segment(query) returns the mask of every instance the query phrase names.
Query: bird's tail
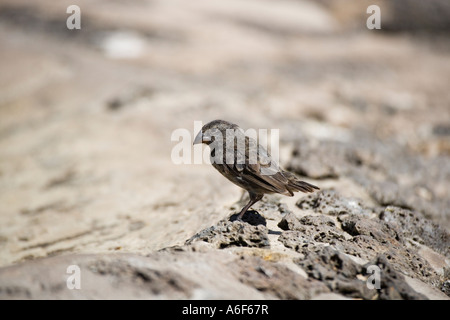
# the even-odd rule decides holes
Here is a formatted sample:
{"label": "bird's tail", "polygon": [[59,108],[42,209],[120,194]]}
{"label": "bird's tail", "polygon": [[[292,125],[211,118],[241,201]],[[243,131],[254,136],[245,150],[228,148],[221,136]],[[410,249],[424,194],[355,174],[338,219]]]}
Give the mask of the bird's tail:
{"label": "bird's tail", "polygon": [[288,184],[288,188],[292,191],[297,192],[295,191],[300,191],[306,193],[313,192],[316,190],[320,190],[320,188],[316,186],[306,182],[300,180],[293,174],[289,172],[285,171],[284,170],[283,175],[289,180]]}

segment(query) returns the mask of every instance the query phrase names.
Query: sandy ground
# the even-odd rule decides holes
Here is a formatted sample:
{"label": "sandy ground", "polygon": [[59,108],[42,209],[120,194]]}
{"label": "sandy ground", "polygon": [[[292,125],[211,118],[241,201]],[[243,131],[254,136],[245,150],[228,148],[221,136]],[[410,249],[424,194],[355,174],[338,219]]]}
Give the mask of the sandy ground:
{"label": "sandy ground", "polygon": [[[226,1],[157,1],[134,0],[124,4],[114,1],[78,1],[82,12],[82,29],[69,31],[65,25],[69,1],[40,1],[36,3],[4,0],[0,6],[0,266],[35,258],[70,253],[132,252],[145,253],[184,242],[189,237],[235,210],[242,192],[208,165],[175,165],[170,156],[176,142],[170,140],[173,130],[184,127],[194,135],[194,121],[229,120],[245,128],[280,129],[281,163],[288,163],[294,139],[302,136],[318,140],[329,139],[348,141],[351,131],[362,127],[382,141],[393,141],[411,152],[427,159],[439,158],[448,161],[450,154],[450,43],[444,35],[370,31],[365,26],[365,11],[359,20],[352,16],[354,28],[345,27],[340,16],[320,4],[304,1]],[[368,205],[375,203],[365,190],[350,180],[341,177],[337,179],[307,180],[322,187],[333,187],[346,196],[359,197]],[[448,175],[440,178],[432,191],[421,190],[424,201],[448,199]],[[449,229],[448,211],[441,211],[431,219]],[[301,211],[293,205],[302,195],[285,200],[290,210]]]}

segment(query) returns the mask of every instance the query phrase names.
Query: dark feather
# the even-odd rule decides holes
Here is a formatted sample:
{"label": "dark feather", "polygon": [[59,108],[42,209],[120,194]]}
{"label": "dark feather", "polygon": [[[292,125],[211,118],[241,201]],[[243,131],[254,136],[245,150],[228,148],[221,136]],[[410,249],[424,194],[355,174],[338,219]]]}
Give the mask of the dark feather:
{"label": "dark feather", "polygon": [[202,134],[208,131],[221,131],[224,143],[204,142],[208,144],[212,147],[211,156],[211,161],[214,167],[223,175],[232,182],[248,191],[250,195],[250,203],[240,212],[239,218],[243,215],[250,205],[261,199],[265,193],[277,193],[289,196],[293,196],[294,192],[300,191],[305,193],[312,192],[319,189],[318,187],[298,179],[294,174],[284,170],[275,162],[267,151],[252,138],[245,135],[243,131],[237,125],[221,120],[215,120],[205,125],[202,129]]}

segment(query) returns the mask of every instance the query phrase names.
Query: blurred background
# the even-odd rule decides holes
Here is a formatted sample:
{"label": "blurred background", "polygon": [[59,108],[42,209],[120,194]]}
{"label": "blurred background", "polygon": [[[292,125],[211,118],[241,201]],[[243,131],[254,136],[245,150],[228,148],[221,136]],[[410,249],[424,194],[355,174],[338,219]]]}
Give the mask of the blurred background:
{"label": "blurred background", "polygon": [[[208,165],[175,165],[171,160],[171,133],[179,127],[193,131],[194,121],[228,120],[245,128],[280,129],[282,164],[322,188],[333,188],[347,196],[358,197],[369,207],[393,204],[422,212],[427,217],[449,230],[450,146],[450,2],[446,0],[389,0],[385,1],[333,0],[310,1],[302,0],[210,0],[50,1],[0,0],[0,266],[34,258],[74,252],[100,252],[123,251],[146,253],[168,246],[182,243],[190,236],[240,208],[236,203],[242,192]],[[70,30],[66,27],[67,9],[73,3],[81,8],[81,30]],[[368,5],[377,4],[381,10],[381,30],[369,30],[366,26]],[[282,198],[291,208],[302,194],[293,198]]]}

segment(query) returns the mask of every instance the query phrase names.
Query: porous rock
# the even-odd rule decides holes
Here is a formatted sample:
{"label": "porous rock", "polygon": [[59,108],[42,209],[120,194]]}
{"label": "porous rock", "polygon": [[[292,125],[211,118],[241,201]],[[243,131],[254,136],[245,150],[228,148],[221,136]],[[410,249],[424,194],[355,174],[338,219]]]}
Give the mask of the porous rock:
{"label": "porous rock", "polygon": [[223,220],[215,225],[201,231],[186,241],[186,246],[196,241],[204,241],[212,244],[217,248],[221,249],[232,246],[267,248],[271,246],[268,237],[268,229],[263,225],[258,225],[254,226],[244,222],[238,221],[233,221]]}

